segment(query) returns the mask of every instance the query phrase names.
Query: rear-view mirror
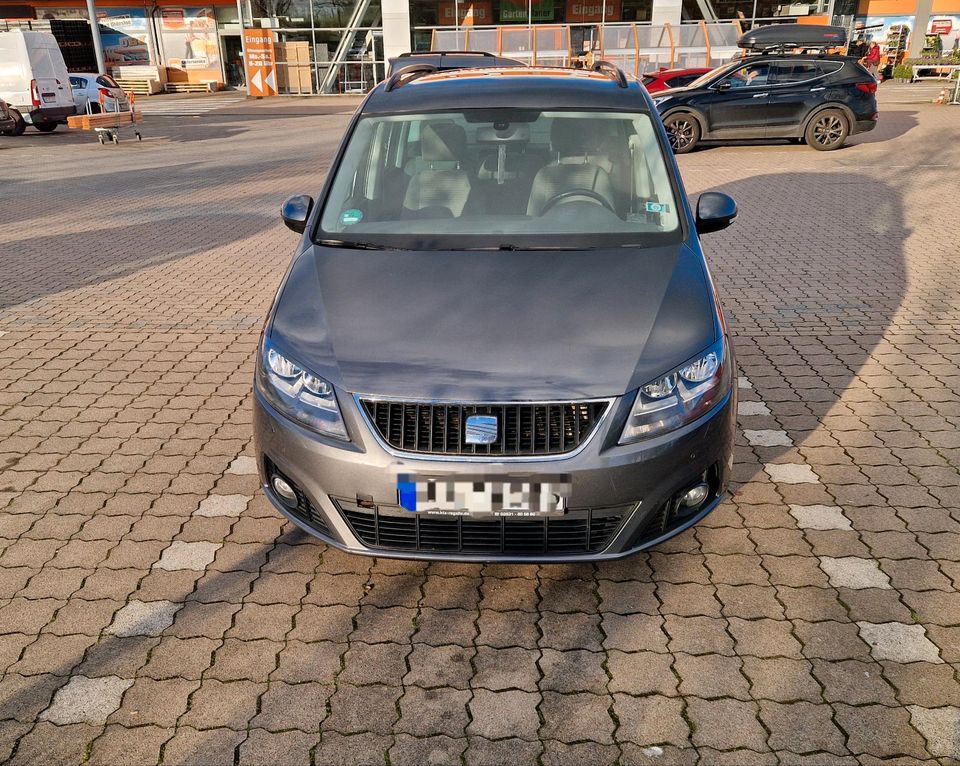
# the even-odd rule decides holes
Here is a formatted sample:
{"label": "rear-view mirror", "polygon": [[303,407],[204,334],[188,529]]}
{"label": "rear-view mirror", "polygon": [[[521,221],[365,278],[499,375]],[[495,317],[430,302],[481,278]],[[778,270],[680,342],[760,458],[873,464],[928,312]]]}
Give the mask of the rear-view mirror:
{"label": "rear-view mirror", "polygon": [[718,83],[715,87],[716,91],[722,92],[730,90],[732,86],[729,80],[725,80]]}
{"label": "rear-view mirror", "polygon": [[283,204],[281,210],[281,216],[286,226],[297,233],[301,233],[305,230],[307,221],[313,206],[314,202],[313,198],[308,195],[297,195],[288,198]]}
{"label": "rear-view mirror", "polygon": [[721,230],[727,227],[736,219],[738,212],[737,204],[733,198],[726,194],[718,192],[705,192],[698,198],[696,213],[696,227],[698,234],[704,234]]}

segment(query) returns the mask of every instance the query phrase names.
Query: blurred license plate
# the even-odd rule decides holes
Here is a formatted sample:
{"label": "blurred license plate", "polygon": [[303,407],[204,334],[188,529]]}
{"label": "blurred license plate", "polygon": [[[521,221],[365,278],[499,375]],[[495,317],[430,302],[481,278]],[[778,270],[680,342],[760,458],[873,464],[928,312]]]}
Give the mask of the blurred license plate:
{"label": "blurred license plate", "polygon": [[522,477],[491,478],[478,476],[430,477],[398,475],[398,497],[400,506],[408,511],[435,515],[464,515],[525,516],[534,517],[562,515],[566,512],[571,491],[571,483],[569,475],[541,476],[534,480]]}

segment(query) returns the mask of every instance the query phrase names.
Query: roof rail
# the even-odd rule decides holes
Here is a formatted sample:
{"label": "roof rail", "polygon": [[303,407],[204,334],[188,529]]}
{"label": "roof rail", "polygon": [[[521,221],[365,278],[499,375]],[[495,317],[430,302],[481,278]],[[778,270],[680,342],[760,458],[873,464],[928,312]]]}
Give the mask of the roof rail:
{"label": "roof rail", "polygon": [[400,54],[399,58],[434,55],[459,55],[476,56],[494,58],[494,54],[484,51],[452,50],[428,50],[430,51],[407,52]]}
{"label": "roof rail", "polygon": [[437,66],[429,64],[422,63],[420,64],[413,64],[402,68],[389,77],[384,88],[384,92],[390,92],[415,79],[421,76],[439,71]]}
{"label": "roof rail", "polygon": [[610,62],[605,60],[598,60],[592,67],[592,71],[600,72],[606,74],[617,83],[618,87],[623,88],[628,88],[628,83],[625,75],[621,68]]}

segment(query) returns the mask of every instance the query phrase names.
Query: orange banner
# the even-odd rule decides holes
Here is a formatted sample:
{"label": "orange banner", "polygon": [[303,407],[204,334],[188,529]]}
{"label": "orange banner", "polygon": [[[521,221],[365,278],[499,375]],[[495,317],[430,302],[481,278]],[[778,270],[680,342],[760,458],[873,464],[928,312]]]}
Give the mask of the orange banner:
{"label": "orange banner", "polygon": [[459,13],[459,24],[463,26],[488,25],[492,23],[492,2],[485,0],[470,2],[470,0],[462,0],[458,4],[452,0],[439,0],[437,25],[456,25],[457,10]]}
{"label": "orange banner", "polygon": [[247,59],[247,72],[249,92],[251,96],[258,97],[274,96],[278,95],[276,66],[273,39],[271,30],[249,29],[244,29],[244,43]]}
{"label": "orange banner", "polygon": [[[603,0],[567,0],[565,22],[570,23],[599,23],[603,17],[604,9]],[[621,17],[621,5],[620,0],[606,0],[605,10],[607,22],[619,21]]]}

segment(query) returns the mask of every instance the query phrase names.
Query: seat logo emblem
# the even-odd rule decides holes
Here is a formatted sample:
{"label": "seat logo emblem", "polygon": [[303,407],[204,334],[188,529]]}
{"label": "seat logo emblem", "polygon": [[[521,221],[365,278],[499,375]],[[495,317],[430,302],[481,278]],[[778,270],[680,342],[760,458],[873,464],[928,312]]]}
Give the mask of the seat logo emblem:
{"label": "seat logo emblem", "polygon": [[497,439],[498,423],[497,417],[492,415],[475,415],[467,417],[465,425],[465,442],[468,444],[485,445],[494,443]]}

